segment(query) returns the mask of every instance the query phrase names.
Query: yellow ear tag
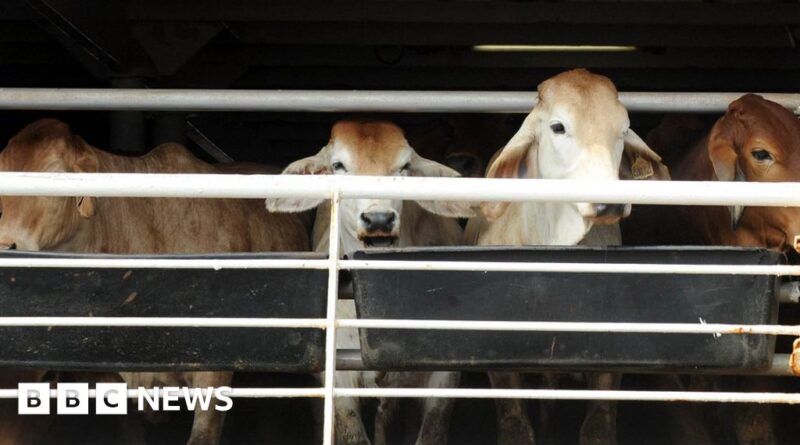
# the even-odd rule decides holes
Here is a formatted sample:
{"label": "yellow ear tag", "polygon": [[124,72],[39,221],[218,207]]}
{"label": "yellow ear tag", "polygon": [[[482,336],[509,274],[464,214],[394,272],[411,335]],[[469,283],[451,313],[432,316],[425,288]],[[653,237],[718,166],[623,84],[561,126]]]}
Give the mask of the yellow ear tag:
{"label": "yellow ear tag", "polygon": [[634,162],[631,167],[631,171],[632,175],[635,180],[640,180],[647,179],[654,176],[654,171],[652,163],[641,156],[637,156]]}

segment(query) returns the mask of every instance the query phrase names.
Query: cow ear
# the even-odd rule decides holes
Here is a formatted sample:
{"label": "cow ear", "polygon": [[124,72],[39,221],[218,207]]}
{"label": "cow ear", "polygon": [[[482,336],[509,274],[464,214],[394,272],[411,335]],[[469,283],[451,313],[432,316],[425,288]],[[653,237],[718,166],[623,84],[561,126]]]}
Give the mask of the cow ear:
{"label": "cow ear", "polygon": [[[710,132],[708,144],[709,156],[718,181],[747,181],[739,166],[737,150],[737,130],[735,122],[737,114],[735,108],[729,107],[728,113],[717,121]],[[744,210],[744,206],[737,205],[728,207],[731,219],[731,229],[735,230],[738,226]]]}
{"label": "cow ear", "polygon": [[[536,178],[535,166],[531,164],[531,160],[535,155],[538,145],[539,136],[537,133],[541,114],[535,109],[528,115],[517,132],[509,141],[501,151],[496,154],[490,162],[486,175],[487,178],[522,178],[527,177]],[[510,202],[483,202],[481,206],[481,211],[488,219],[493,220],[499,218],[506,210]]]}
{"label": "cow ear", "polygon": [[668,167],[662,163],[662,159],[657,153],[650,148],[643,139],[630,128],[624,135],[624,155],[620,167],[620,179],[649,180],[671,180],[671,178]]}
{"label": "cow ear", "polygon": [[[735,205],[733,206],[728,206],[729,211],[731,219],[731,229],[735,231],[738,227],[745,207],[742,205]],[[746,179],[737,161],[735,168],[735,172],[734,181],[746,181]]]}
{"label": "cow ear", "polygon": [[88,219],[94,216],[96,212],[96,197],[77,197],[77,206],[79,215],[84,218]]}
{"label": "cow ear", "polygon": [[[421,207],[430,212],[440,215],[450,217],[461,217],[465,218],[475,216],[473,207],[476,203],[463,201],[435,200],[437,201],[417,201]],[[414,152],[409,163],[409,173],[411,176],[434,177],[460,177],[459,173],[451,168],[434,161],[424,158]]]}
{"label": "cow ear", "polygon": [[718,181],[733,181],[736,176],[737,155],[736,144],[736,130],[735,126],[731,121],[733,117],[726,115],[716,122],[711,131],[708,144],[709,156]]}
{"label": "cow ear", "polygon": [[[330,148],[327,146],[321,149],[316,155],[301,159],[290,164],[283,170],[281,174],[286,175],[326,175],[332,172],[330,164]],[[288,213],[302,212],[318,206],[325,199],[311,198],[303,198],[294,197],[290,198],[266,198],[266,208],[271,212],[290,212]]]}
{"label": "cow ear", "polygon": [[422,157],[414,151],[409,162],[409,175],[419,177],[460,177],[460,174],[455,170],[438,162]]}
{"label": "cow ear", "polygon": [[[76,146],[78,154],[75,163],[75,171],[81,173],[97,173],[99,170],[99,161],[97,155],[81,137],[74,136],[73,144]],[[87,219],[96,215],[96,197],[84,196],[76,198],[77,209],[80,216]]]}

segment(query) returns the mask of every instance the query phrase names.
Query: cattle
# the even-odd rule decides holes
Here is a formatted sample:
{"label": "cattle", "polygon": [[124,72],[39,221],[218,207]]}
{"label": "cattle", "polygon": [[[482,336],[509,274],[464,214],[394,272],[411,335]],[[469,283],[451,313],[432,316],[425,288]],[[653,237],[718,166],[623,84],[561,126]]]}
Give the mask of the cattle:
{"label": "cattle", "polygon": [[[730,104],[725,115],[715,122],[710,131],[700,134],[696,141],[684,147],[685,151],[670,156],[669,168],[675,180],[716,181],[789,182],[800,180],[800,123],[792,113],[780,105],[753,94],[746,94]],[[743,246],[762,247],[782,252],[794,249],[795,236],[800,235],[800,208],[771,207],[665,206],[640,206],[625,229],[626,241],[637,244],[671,244]],[[659,145],[652,146],[658,151],[678,149],[672,141],[661,138],[653,138]],[[667,218],[670,224],[649,224],[652,212],[657,212],[658,218]],[[686,133],[684,129],[668,120],[664,123],[676,134]],[[638,215],[650,217],[647,224],[639,222]],[[659,127],[650,134],[659,135],[666,133]]]}
{"label": "cattle", "polygon": [[[657,155],[630,129],[627,111],[619,100],[616,88],[608,78],[580,69],[562,73],[541,83],[538,88],[539,101],[524,121],[517,132],[491,162],[486,175],[490,178],[530,178],[600,180],[615,181],[622,178],[651,179],[669,179],[669,174]],[[499,202],[481,204],[482,214],[469,220],[466,231],[466,243],[481,245],[604,245],[621,243],[616,223],[630,212],[630,205],[601,203]],[[519,400],[497,400],[498,445],[534,444],[534,432],[526,413],[525,405]],[[613,403],[600,401],[591,403],[580,432],[580,444],[616,444],[616,409]],[[489,379],[493,387],[517,388],[522,384],[520,374],[507,372],[492,372]],[[591,386],[602,389],[612,389],[618,385],[618,376],[599,374],[589,378]]]}
{"label": "cattle", "polygon": [[[456,244],[462,239],[462,231],[456,220],[448,217],[466,217],[474,214],[468,203],[428,201],[407,201],[372,199],[353,199],[341,201],[340,245],[342,253],[376,247],[450,245]],[[389,122],[340,121],[333,126],[329,143],[315,155],[292,163],[284,170],[283,174],[320,174],[388,176],[423,176],[454,177],[458,175],[454,170],[419,156],[408,143],[401,128]],[[345,387],[453,387],[458,385],[459,374],[454,372],[429,372],[421,373],[336,371],[335,385]],[[417,445],[446,443],[452,400],[442,399],[422,400],[422,421],[416,440]],[[313,235],[314,250],[326,252],[329,244],[330,210],[328,201],[287,198],[266,200],[270,211],[302,211],[319,205]],[[335,410],[337,444],[370,444],[362,420],[360,402],[354,399],[337,398]],[[386,431],[399,402],[395,399],[381,399],[375,421],[375,445],[383,445],[387,442]],[[356,329],[339,329],[336,348],[358,349],[360,345]],[[356,318],[353,300],[338,300],[337,313],[342,318]]]}
{"label": "cattle", "polygon": [[460,115],[429,121],[424,124],[409,129],[407,137],[411,145],[424,157],[438,161],[454,169],[463,177],[483,177],[488,160],[503,146],[514,133],[516,119],[508,115],[498,114]]}
{"label": "cattle", "polygon": [[[789,110],[758,95],[747,94],[730,103],[726,112],[708,131],[698,131],[702,120],[689,117],[667,117],[648,137],[654,149],[666,156],[674,180],[710,181],[800,182],[800,122]],[[721,245],[765,248],[780,252],[798,251],[797,237],[800,233],[800,208],[785,207],[655,206],[638,206],[623,227],[626,243],[641,245]],[[740,444],[762,444],[775,443],[774,430],[770,405],[737,404],[734,408],[735,435]],[[764,382],[753,379],[742,379],[739,383],[748,389],[764,391]],[[716,379],[703,386],[721,384],[724,380]],[[686,135],[695,136],[691,141]]]}
{"label": "cattle", "polygon": [[[35,197],[3,196],[0,223],[0,249],[43,250],[84,253],[140,254],[293,251],[308,250],[308,235],[296,215],[272,214],[265,210],[260,200],[208,199],[58,197]],[[0,171],[36,172],[181,173],[219,173],[219,169],[196,158],[185,147],[175,144],[163,144],[141,157],[118,156],[95,148],[73,133],[65,123],[46,119],[30,124],[14,137],[0,154]],[[158,373],[120,373],[130,386],[176,385],[197,387],[230,386],[231,372]],[[215,444],[219,441],[225,415],[215,410],[203,411],[197,410],[188,444]]]}

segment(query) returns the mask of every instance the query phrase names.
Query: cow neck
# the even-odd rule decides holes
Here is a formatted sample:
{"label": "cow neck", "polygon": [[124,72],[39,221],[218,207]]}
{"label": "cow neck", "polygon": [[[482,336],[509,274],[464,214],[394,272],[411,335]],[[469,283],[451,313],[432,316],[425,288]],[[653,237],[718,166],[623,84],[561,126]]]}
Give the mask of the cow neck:
{"label": "cow neck", "polygon": [[524,231],[527,235],[524,244],[533,245],[576,245],[581,241],[592,226],[579,212],[576,206],[570,203],[550,202],[521,202],[522,212],[521,218],[526,226]]}
{"label": "cow neck", "polygon": [[[685,236],[696,233],[702,239],[696,240],[703,244],[721,243],[723,238],[729,238],[732,234],[729,227],[730,219],[727,209],[708,206],[687,208],[680,206],[677,213],[682,221],[675,222],[675,227],[680,227]],[[672,180],[695,181],[704,181],[717,180],[708,152],[709,135],[707,135],[698,141],[679,162],[671,168]],[[690,242],[695,242],[690,238],[686,238]]]}
{"label": "cow neck", "polygon": [[[525,232],[534,237],[524,244],[539,245],[577,245],[591,228],[591,224],[580,213],[576,205],[572,203],[554,202],[522,202],[523,211],[521,217],[527,226]],[[527,174],[533,178],[538,178],[540,173],[538,154],[538,150],[536,155],[529,154],[527,163],[531,167]]]}
{"label": "cow neck", "polygon": [[708,152],[709,138],[707,134],[704,138],[694,145],[687,155],[671,170],[672,180],[699,181],[718,180],[714,171]]}
{"label": "cow neck", "polygon": [[[355,235],[340,225],[340,233],[339,258],[342,258],[345,254],[359,250],[365,250],[360,240],[357,239]],[[330,234],[329,233],[329,221],[326,221],[325,232],[315,241],[314,250],[315,252],[328,253],[329,249]]]}
{"label": "cow neck", "polygon": [[[170,252],[173,244],[163,236],[163,228],[157,226],[159,222],[158,215],[170,210],[163,208],[166,198],[105,198],[101,197],[96,199],[96,212],[93,217],[83,220],[77,234],[57,250],[94,253],[140,254],[147,253],[153,254]],[[175,172],[179,169],[165,169],[163,165],[176,165],[171,158],[177,152],[158,148],[143,156],[131,157],[116,155],[91,147],[98,160],[98,173],[160,173]],[[118,230],[117,224],[124,224],[126,230]],[[193,171],[192,167],[179,170]],[[193,160],[189,160],[187,165],[191,165]],[[196,163],[193,167],[199,167]],[[202,172],[202,168],[197,169]]]}

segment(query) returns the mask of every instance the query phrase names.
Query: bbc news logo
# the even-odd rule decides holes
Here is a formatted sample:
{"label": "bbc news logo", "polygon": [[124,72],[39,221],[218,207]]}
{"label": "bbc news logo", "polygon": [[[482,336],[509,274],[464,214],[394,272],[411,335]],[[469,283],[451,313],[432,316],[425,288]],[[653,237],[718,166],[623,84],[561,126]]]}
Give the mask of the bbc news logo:
{"label": "bbc news logo", "polygon": [[[154,411],[178,411],[183,407],[189,411],[194,411],[198,406],[202,411],[214,410],[224,412],[230,410],[233,404],[230,387],[204,388],[172,387],[154,387],[151,393],[139,386],[137,397],[137,408],[140,412],[146,409]],[[90,392],[88,383],[57,383],[56,388],[56,413],[60,415],[88,415],[90,406]],[[18,388],[18,415],[49,415],[51,410],[51,389],[49,383],[19,383]],[[124,383],[96,383],[95,388],[95,415],[125,415],[128,411],[128,386]]]}

